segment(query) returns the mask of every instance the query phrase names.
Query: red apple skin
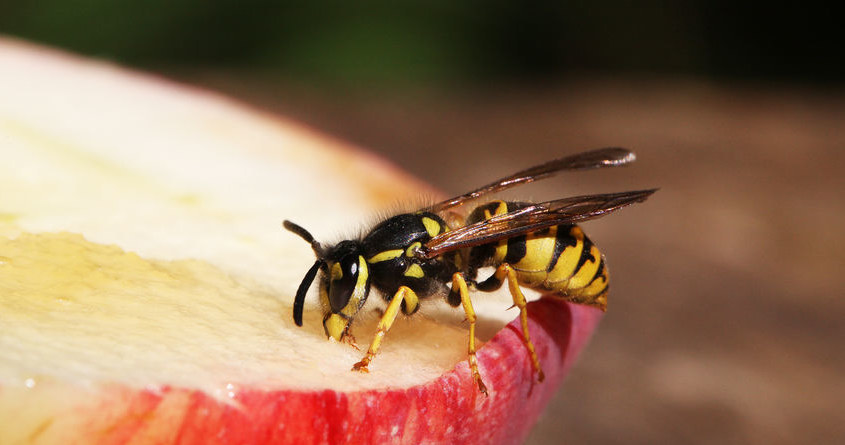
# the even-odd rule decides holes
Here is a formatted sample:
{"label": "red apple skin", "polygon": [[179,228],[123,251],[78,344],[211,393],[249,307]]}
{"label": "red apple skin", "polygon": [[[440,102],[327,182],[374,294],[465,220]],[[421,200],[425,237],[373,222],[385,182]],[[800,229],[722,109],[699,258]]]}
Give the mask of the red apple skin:
{"label": "red apple skin", "polygon": [[[198,390],[170,387],[155,391],[107,384],[77,400],[86,400],[85,404],[71,409],[33,431],[27,443],[103,444],[344,444],[517,444],[523,442],[602,316],[602,312],[594,308],[570,304],[548,297],[528,304],[531,334],[546,375],[544,383],[537,382],[522,340],[518,321],[511,322],[477,352],[481,371],[490,392],[487,398],[478,392],[465,361],[458,364],[455,369],[424,385],[409,388],[345,393],[327,390],[304,391],[233,388],[234,396],[221,400]],[[42,400],[37,394],[40,387],[20,395],[21,412],[37,409]],[[82,420],[81,426],[67,416]]]}

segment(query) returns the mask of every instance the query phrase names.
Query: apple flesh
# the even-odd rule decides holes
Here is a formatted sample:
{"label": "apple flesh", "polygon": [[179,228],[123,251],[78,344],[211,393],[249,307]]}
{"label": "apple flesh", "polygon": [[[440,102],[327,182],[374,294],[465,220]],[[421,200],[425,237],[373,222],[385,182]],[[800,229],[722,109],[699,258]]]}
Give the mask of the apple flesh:
{"label": "apple flesh", "polygon": [[[432,302],[422,315],[396,321],[367,375],[349,371],[363,353],[324,338],[318,304],[309,296],[303,329],[290,320],[292,295],[314,257],[306,243],[281,229],[280,221],[290,218],[330,242],[338,229],[355,233],[373,212],[433,190],[360,150],[283,120],[252,111],[220,97],[19,42],[0,39],[0,215],[0,433],[0,443],[315,443],[518,443],[523,441],[602,315],[596,309],[545,299],[529,303],[531,333],[547,379],[537,383],[517,325],[506,292],[473,297],[481,323],[478,361],[490,396],[480,395],[465,361],[467,334],[460,311]],[[353,325],[359,343],[369,342],[378,316],[371,314]]]}

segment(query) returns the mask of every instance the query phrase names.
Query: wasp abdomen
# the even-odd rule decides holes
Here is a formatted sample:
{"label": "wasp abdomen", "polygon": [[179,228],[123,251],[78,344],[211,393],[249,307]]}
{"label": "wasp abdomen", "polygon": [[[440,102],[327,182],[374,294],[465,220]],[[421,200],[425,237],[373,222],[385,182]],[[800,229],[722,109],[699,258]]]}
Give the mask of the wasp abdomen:
{"label": "wasp abdomen", "polygon": [[[516,271],[519,282],[524,286],[556,294],[565,299],[576,303],[593,305],[605,310],[608,284],[608,273],[603,256],[599,250],[577,225],[559,225],[500,241],[472,248],[469,255],[469,267],[472,276],[479,267],[508,264]],[[467,220],[469,224],[523,208],[529,204],[514,202],[494,201],[474,209]],[[502,282],[479,285],[479,289],[499,287]]]}

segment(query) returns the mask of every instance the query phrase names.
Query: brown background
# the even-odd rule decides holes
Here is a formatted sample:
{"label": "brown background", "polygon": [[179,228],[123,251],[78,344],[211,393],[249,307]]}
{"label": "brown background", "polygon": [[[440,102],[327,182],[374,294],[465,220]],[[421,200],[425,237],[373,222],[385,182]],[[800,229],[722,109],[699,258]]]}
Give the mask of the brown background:
{"label": "brown background", "polygon": [[448,192],[460,192],[518,169],[579,150],[614,145],[633,148],[640,158],[631,168],[566,175],[517,190],[514,197],[548,199],[574,194],[662,187],[650,201],[585,226],[609,258],[613,287],[609,311],[592,342],[530,438],[529,443],[724,444],[841,443],[845,435],[841,406],[845,400],[845,235],[845,94],[797,89],[727,86],[680,80],[573,81],[550,88],[451,92],[345,96],[323,91],[294,89],[260,77],[218,72],[180,72],[173,76],[224,92],[382,154],[396,164]]}

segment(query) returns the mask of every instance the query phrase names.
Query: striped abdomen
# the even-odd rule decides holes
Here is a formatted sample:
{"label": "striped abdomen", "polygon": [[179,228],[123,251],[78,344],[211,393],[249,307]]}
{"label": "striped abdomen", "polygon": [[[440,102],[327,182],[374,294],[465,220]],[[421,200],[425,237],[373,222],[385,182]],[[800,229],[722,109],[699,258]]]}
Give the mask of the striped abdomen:
{"label": "striped abdomen", "polygon": [[[504,263],[511,265],[516,271],[520,284],[534,289],[556,293],[568,301],[596,306],[604,310],[607,302],[608,273],[603,256],[599,250],[583,232],[580,227],[573,225],[560,225],[490,244],[472,248],[470,252],[469,268],[471,277],[479,267],[490,266],[498,266]],[[519,209],[529,204],[499,201],[494,201],[476,208],[470,215],[466,223],[468,224]]]}

